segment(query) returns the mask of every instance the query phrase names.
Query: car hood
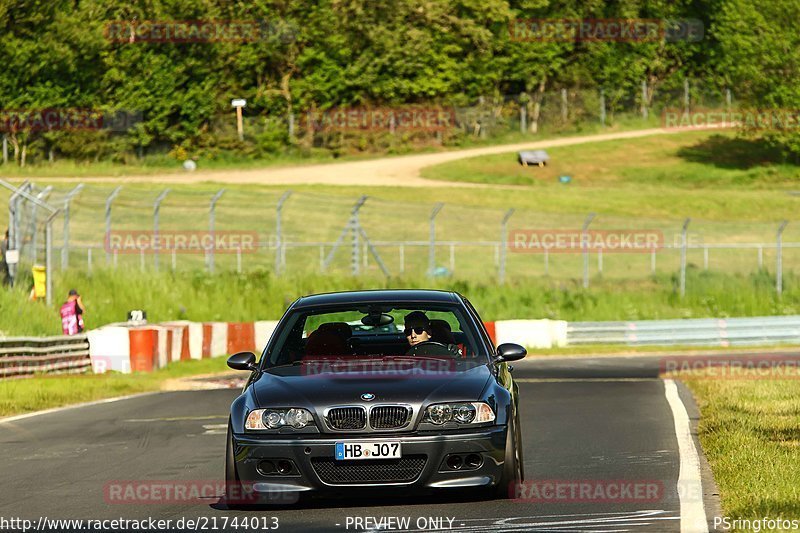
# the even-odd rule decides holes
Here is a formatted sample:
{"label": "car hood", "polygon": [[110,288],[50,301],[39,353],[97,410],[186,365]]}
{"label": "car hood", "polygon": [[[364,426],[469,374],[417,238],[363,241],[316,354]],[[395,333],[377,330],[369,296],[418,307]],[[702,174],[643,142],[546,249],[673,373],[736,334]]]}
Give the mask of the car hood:
{"label": "car hood", "polygon": [[[325,360],[305,361],[294,365],[274,368],[262,374],[252,385],[256,400],[260,407],[308,407],[316,410],[333,405],[349,405],[387,403],[423,404],[439,401],[478,401],[492,375],[489,365],[474,362],[420,358],[388,358],[375,360]],[[374,401],[367,402],[360,397],[366,393],[375,395]]]}

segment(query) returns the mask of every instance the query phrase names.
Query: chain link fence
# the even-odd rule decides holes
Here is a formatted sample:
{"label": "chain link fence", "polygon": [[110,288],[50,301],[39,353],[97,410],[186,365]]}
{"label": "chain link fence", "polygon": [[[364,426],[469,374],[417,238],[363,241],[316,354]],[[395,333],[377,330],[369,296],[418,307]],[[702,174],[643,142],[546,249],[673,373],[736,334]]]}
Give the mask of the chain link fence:
{"label": "chain link fence", "polygon": [[[430,145],[456,145],[473,140],[503,139],[513,135],[525,135],[591,127],[608,127],[631,123],[654,126],[662,125],[664,111],[719,110],[730,111],[736,103],[730,89],[707,81],[676,78],[651,86],[644,79],[639,87],[562,87],[528,93],[500,93],[482,96],[472,101],[438,101],[415,105],[383,106],[342,105],[328,109],[300,110],[290,113],[266,115],[257,109],[244,108],[241,137],[250,155],[261,156],[279,152],[289,145],[331,150],[335,153],[353,153],[369,151],[403,151]],[[227,114],[214,116],[209,129],[218,149],[242,149],[237,128],[236,114],[232,111]],[[400,113],[415,110],[443,112],[449,116],[445,123],[405,124],[384,119],[389,112]],[[190,156],[189,152],[181,150],[176,156]]]}
{"label": "chain link fence", "polygon": [[[800,263],[800,225],[735,221],[678,220],[615,217],[598,213],[555,214],[523,209],[499,209],[449,204],[408,203],[379,197],[362,198],[305,192],[255,190],[243,187],[220,188],[211,184],[171,190],[163,186],[117,188],[111,185],[48,187],[26,184],[27,196],[14,198],[11,249],[19,250],[19,269],[27,269],[46,260],[45,226],[48,219],[52,221],[52,269],[115,269],[239,271],[266,269],[284,273],[320,273],[333,275],[440,276],[501,281],[546,276],[555,280],[583,280],[585,287],[598,277],[614,280],[645,280],[655,274],[680,275],[682,289],[687,268],[743,275],[760,271],[785,274]],[[638,237],[653,239],[635,248],[618,246],[619,241]],[[182,247],[175,243],[182,236],[190,242]],[[48,210],[28,198],[48,203]],[[776,277],[776,290],[781,291],[781,276]],[[223,241],[204,241],[210,235]]]}

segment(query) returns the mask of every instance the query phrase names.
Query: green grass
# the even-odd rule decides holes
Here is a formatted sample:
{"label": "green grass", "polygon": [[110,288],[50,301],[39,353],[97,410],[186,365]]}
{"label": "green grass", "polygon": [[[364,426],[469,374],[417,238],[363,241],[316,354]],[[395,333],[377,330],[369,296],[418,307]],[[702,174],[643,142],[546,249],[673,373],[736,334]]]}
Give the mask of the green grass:
{"label": "green grass", "polygon": [[[737,220],[767,221],[792,216],[798,209],[798,198],[788,194],[800,182],[800,166],[782,162],[780,155],[758,141],[737,138],[733,133],[687,132],[680,134],[601,142],[548,149],[550,163],[544,168],[519,166],[514,153],[475,157],[423,168],[422,176],[432,179],[525,187],[512,192],[518,197],[511,205],[517,206],[521,204],[550,213],[585,213],[591,211],[613,216],[679,219],[686,216],[716,221]],[[558,176],[570,175],[573,181],[566,185],[558,182]]]}
{"label": "green grass", "polygon": [[128,375],[115,373],[76,375],[40,375],[30,378],[0,380],[0,417],[8,416],[67,405],[133,394],[160,390],[165,380],[202,374],[216,373],[228,370],[225,356],[210,359],[185,361],[170,364],[165,368],[149,373],[136,373]]}
{"label": "green grass", "polygon": [[702,413],[699,429],[699,436],[704,451],[711,465],[719,489],[724,515],[733,518],[800,518],[800,464],[797,459],[800,442],[800,380],[750,380],[692,379],[686,381],[697,400]]}
{"label": "green grass", "polygon": [[469,297],[485,320],[544,318],[571,320],[622,320],[795,314],[800,312],[800,279],[792,275],[786,275],[783,298],[776,298],[773,279],[765,272],[748,276],[717,274],[690,269],[687,279],[687,296],[682,300],[677,294],[675,275],[663,275],[632,281],[594,279],[588,291],[583,289],[578,280],[556,280],[549,278],[533,278],[515,281],[499,287],[492,278],[482,281],[442,278],[382,278],[372,275],[361,277],[291,274],[277,278],[270,271],[228,272],[210,275],[202,271],[156,273],[127,270],[98,269],[90,273],[71,271],[64,275],[58,274],[54,280],[55,304],[49,308],[42,302],[28,302],[25,290],[0,291],[0,329],[9,335],[36,335],[57,334],[61,331],[57,309],[71,286],[80,290],[87,309],[85,317],[89,329],[111,322],[125,321],[129,309],[145,309],[151,322],[184,319],[199,321],[247,321],[279,318],[287,306],[301,295],[328,291],[377,288],[434,288],[455,290]]}

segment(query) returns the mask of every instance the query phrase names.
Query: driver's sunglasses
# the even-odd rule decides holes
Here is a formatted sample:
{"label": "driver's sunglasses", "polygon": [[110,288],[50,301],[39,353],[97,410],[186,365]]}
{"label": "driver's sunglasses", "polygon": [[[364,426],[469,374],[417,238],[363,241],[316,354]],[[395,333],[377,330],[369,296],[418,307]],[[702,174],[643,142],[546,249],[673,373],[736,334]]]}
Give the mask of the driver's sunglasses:
{"label": "driver's sunglasses", "polygon": [[410,336],[412,331],[413,330],[417,335],[421,335],[425,330],[425,328],[423,327],[416,327],[412,328],[406,328],[404,331],[405,336]]}

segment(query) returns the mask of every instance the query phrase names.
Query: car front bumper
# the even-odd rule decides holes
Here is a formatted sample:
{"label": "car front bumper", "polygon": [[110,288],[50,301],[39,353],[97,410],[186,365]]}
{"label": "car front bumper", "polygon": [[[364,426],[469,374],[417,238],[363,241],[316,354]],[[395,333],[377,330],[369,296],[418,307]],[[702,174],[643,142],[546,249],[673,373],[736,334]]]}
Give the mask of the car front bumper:
{"label": "car front bumper", "polygon": [[[344,487],[355,490],[367,489],[371,492],[386,487],[396,490],[458,489],[462,488],[495,486],[500,479],[503,467],[507,434],[507,426],[493,426],[472,430],[468,432],[402,435],[305,435],[301,436],[233,434],[235,464],[239,478],[245,484],[251,484],[256,493],[278,496],[308,492],[340,493]],[[398,466],[399,460],[335,460],[335,443],[375,441],[401,442],[402,458],[414,463],[415,467],[404,469],[405,474],[394,479],[381,468]],[[447,458],[453,455],[480,457],[480,466],[455,469],[447,465]],[[275,464],[283,460],[292,464],[292,468],[289,474],[267,473],[263,467],[265,460]],[[382,477],[378,482],[369,476],[376,472]]]}

